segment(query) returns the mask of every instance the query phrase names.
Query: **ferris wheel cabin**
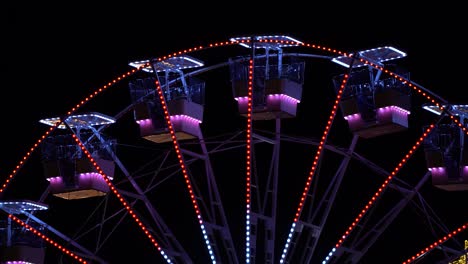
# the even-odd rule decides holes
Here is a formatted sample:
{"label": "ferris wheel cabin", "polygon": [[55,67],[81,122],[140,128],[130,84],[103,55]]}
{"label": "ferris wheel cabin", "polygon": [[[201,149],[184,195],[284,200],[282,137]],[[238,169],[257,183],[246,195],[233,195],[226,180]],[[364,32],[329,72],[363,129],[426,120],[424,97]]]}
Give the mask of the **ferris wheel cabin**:
{"label": "ferris wheel cabin", "polygon": [[[28,230],[24,227],[14,222],[11,218],[8,218],[0,221],[0,263],[5,264],[43,264],[45,257],[45,241],[41,238]],[[24,222],[24,221],[30,213],[49,209],[47,208],[49,207],[41,203],[31,201],[19,200],[15,200],[13,201],[0,201],[0,209]],[[45,230],[44,226],[32,221],[27,224],[38,232],[44,234]]]}
{"label": "ferris wheel cabin", "polygon": [[141,137],[156,143],[160,143],[172,141],[171,133],[167,127],[166,115],[162,105],[160,97],[158,96],[156,82],[158,82],[162,91],[168,114],[175,133],[178,140],[184,140],[196,138],[201,136],[200,124],[203,120],[205,83],[195,78],[187,78],[184,74],[183,69],[200,67],[204,64],[197,59],[187,56],[173,57],[163,61],[142,61],[130,63],[130,66],[139,68],[145,65],[152,65],[144,68],[143,71],[155,73],[154,77],[143,78],[130,81],[129,86],[132,101],[134,105],[134,118],[139,127]]}
{"label": "ferris wheel cabin", "polygon": [[[114,152],[115,140],[102,138],[92,127],[94,126],[114,123],[113,118],[97,113],[88,113],[90,114],[73,115],[66,119],[66,121],[57,127],[63,129],[69,128],[76,129],[75,134],[83,144],[103,173],[101,174],[87,156],[75,140],[71,134],[66,134],[48,137],[44,139],[41,150],[43,167],[47,180],[49,181],[50,193],[58,197],[69,200],[86,198],[106,195],[109,191],[109,187],[104,178],[105,177],[112,179],[114,175],[115,163],[112,157],[112,153]],[[42,119],[40,122],[49,125],[54,125],[61,120],[58,118]],[[96,133],[90,133],[89,129]]]}
{"label": "ferris wheel cabin", "polygon": [[[432,176],[432,183],[434,186],[447,191],[468,191],[468,137],[457,124],[449,123],[446,124],[439,124],[435,127],[424,141],[424,145],[426,164]],[[460,121],[463,125],[467,125],[468,109],[468,105],[449,105],[444,106],[450,114],[460,117]],[[439,108],[434,105],[425,105],[423,108],[438,115],[446,115]]]}
{"label": "ferris wheel cabin", "polygon": [[[411,107],[410,88],[400,81],[391,76],[382,76],[382,71],[366,64],[357,58],[361,58],[376,65],[384,66],[384,62],[405,57],[406,54],[392,47],[381,47],[358,52],[355,59],[346,56],[342,56],[332,59],[336,63],[350,69],[350,74],[343,91],[340,106],[343,115],[348,124],[351,131],[363,138],[370,138],[406,130],[408,127],[408,117]],[[344,74],[342,74],[333,78],[335,89],[337,92],[342,85]],[[396,68],[394,72],[405,79],[409,81],[409,73]]]}
{"label": "ferris wheel cabin", "polygon": [[[297,110],[297,106],[300,102],[302,95],[302,91],[304,80],[304,72],[305,62],[301,61],[294,57],[289,57],[283,56],[283,47],[299,46],[302,42],[287,36],[257,36],[250,46],[241,41],[240,45],[247,48],[254,49],[255,54],[253,62],[252,101],[252,120],[266,120],[278,118],[291,118],[296,116]],[[245,117],[248,113],[249,69],[250,57],[231,58],[229,64],[233,96],[237,103],[239,113]],[[249,38],[242,37],[240,38],[232,38],[231,41],[238,41]],[[262,40],[269,40],[263,43]]]}

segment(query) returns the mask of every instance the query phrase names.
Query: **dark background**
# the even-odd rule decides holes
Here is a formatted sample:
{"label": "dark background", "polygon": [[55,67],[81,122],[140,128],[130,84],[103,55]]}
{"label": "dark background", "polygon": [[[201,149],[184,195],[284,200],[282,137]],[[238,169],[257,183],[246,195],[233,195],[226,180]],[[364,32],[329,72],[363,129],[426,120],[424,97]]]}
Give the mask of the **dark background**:
{"label": "dark background", "polygon": [[[468,103],[465,80],[467,59],[464,35],[466,20],[461,7],[452,5],[432,6],[426,4],[412,9],[395,3],[375,7],[364,3],[357,3],[346,6],[337,5],[309,7],[298,3],[265,4],[256,6],[238,2],[212,5],[182,4],[115,5],[102,7],[78,5],[63,6],[59,5],[15,5],[4,10],[4,16],[2,72],[3,102],[0,106],[2,117],[2,162],[0,166],[0,179],[5,179],[23,156],[47,128],[38,123],[39,119],[61,115],[93,91],[130,69],[128,62],[162,56],[179,50],[220,41],[225,41],[234,36],[282,34],[291,36],[308,43],[321,45],[349,52],[388,45],[401,49],[409,55],[400,62],[411,72],[412,80],[452,103]],[[449,228],[455,228],[467,222],[466,193],[448,194],[432,188],[428,196],[443,215],[443,220]],[[389,239],[396,242],[383,245],[372,254],[375,261],[381,254],[387,256],[392,255],[395,262],[402,261],[435,240],[430,235],[411,245],[399,246],[404,241],[419,236],[411,234],[410,227],[401,227],[397,236]],[[42,177],[42,172],[38,167],[19,174],[8,190],[10,197],[34,196],[41,193],[28,179]],[[378,154],[388,150],[389,159],[383,154],[377,162],[391,170],[392,166],[407,148],[403,147],[399,151],[398,139],[393,142],[388,142],[375,149],[371,149],[372,142],[363,145]],[[102,112],[112,114],[123,104],[127,103],[124,90],[111,99],[94,106]],[[348,207],[338,212],[335,219],[350,219],[336,229],[339,235],[350,224],[356,213]],[[328,91],[322,91],[310,84],[309,95],[316,97],[333,95]],[[422,175],[424,167],[421,163],[410,167],[409,172]],[[364,193],[356,207],[360,208],[372,193]],[[331,75],[326,66],[315,72]],[[215,108],[217,99],[213,96],[208,107]],[[415,219],[400,220],[410,226]],[[317,131],[321,131],[324,121],[317,123]],[[329,85],[327,76],[323,76],[324,81],[320,85]],[[347,183],[359,186],[366,184],[351,181]],[[219,83],[229,85],[228,80],[220,79]],[[192,241],[194,248],[204,245]],[[303,110],[318,110],[310,105]],[[145,238],[137,239],[146,247]],[[310,123],[301,128],[314,127]],[[328,238],[331,242],[336,241],[335,237]],[[228,130],[233,124],[225,124]],[[315,152],[309,152],[310,160]],[[327,245],[324,252],[330,249]]]}

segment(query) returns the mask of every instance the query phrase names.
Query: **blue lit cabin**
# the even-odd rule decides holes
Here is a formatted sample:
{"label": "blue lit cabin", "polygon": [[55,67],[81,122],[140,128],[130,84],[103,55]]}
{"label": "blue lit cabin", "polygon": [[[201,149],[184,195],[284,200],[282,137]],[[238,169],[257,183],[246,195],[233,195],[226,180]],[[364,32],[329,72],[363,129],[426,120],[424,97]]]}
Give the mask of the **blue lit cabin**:
{"label": "blue lit cabin", "polygon": [[423,143],[427,168],[431,173],[432,179],[432,183],[434,186],[447,191],[457,191],[468,190],[468,141],[466,136],[456,124],[438,124],[425,139]]}
{"label": "blue lit cabin", "polygon": [[[297,112],[297,107],[301,99],[304,80],[304,72],[305,62],[292,59],[284,62],[280,55],[276,56],[269,55],[267,60],[264,55],[256,58],[254,62],[253,82],[252,91],[252,120],[268,120],[278,118],[292,118],[296,116]],[[237,59],[231,59],[229,64],[233,96],[237,103],[239,113],[246,117],[248,113],[248,98],[249,58],[239,58]]]}
{"label": "blue lit cabin", "polygon": [[[408,127],[408,117],[411,107],[411,99],[410,95],[411,89],[401,82],[390,76],[386,78],[382,78],[380,73],[371,68],[365,68],[351,72],[345,88],[343,91],[340,107],[344,118],[347,121],[350,131],[364,138],[371,138],[406,130]],[[344,75],[340,75],[333,78],[333,82],[335,87],[336,92],[340,89]],[[399,75],[409,79],[409,73],[400,73]]]}
{"label": "blue lit cabin", "polygon": [[[46,243],[43,239],[24,228],[10,218],[0,220],[0,263],[5,264],[19,264],[26,263],[44,264]],[[25,222],[27,218],[23,215],[22,211],[27,211],[31,212],[41,210],[47,210],[47,206],[35,202],[25,201],[0,201],[0,209],[18,218],[22,221]],[[45,235],[46,233],[44,226],[33,221],[28,221],[28,225]]]}
{"label": "blue lit cabin", "polygon": [[[177,140],[185,140],[197,138],[201,136],[200,124],[203,119],[204,90],[205,84],[194,78],[184,79],[177,79],[175,76],[173,79],[165,78],[160,78],[160,84],[165,97],[165,101],[173,128],[176,135]],[[160,143],[172,141],[171,136],[159,96],[155,96],[156,92],[156,77],[149,77],[147,78],[133,80],[129,83],[129,87],[132,101],[134,105],[134,119],[138,123],[141,137],[156,143]]]}
{"label": "blue lit cabin", "polygon": [[[104,178],[86,156],[71,135],[60,135],[53,137],[49,137],[45,139],[42,145],[42,163],[46,177],[49,182],[51,194],[58,197],[69,200],[86,198],[106,195],[109,191],[109,187]],[[88,143],[86,138],[82,138],[86,148],[102,170],[109,179],[113,179],[115,168],[115,163],[109,150],[114,151],[115,147],[114,140],[106,140],[103,142],[90,140]]]}

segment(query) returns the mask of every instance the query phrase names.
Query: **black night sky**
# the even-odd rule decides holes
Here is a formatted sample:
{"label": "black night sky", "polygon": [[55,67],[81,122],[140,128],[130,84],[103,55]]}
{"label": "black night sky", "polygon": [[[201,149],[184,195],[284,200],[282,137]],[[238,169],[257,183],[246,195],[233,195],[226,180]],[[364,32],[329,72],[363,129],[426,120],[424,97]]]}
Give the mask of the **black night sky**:
{"label": "black night sky", "polygon": [[[39,123],[40,119],[63,115],[92,92],[131,69],[129,62],[163,56],[189,48],[227,40],[231,37],[258,35],[287,35],[307,43],[316,44],[347,52],[351,52],[383,46],[392,46],[406,52],[407,57],[395,62],[411,72],[411,80],[454,104],[468,104],[468,95],[465,78],[467,57],[465,35],[467,19],[460,6],[426,6],[411,10],[396,6],[370,7],[359,4],[310,8],[303,4],[287,2],[279,5],[267,3],[255,7],[246,3],[225,3],[214,6],[185,6],[181,3],[101,7],[73,5],[67,6],[22,6],[18,4],[4,10],[3,55],[3,102],[0,106],[2,114],[0,180],[2,184],[20,160],[48,127]],[[438,239],[426,226],[424,213],[411,208],[407,208],[382,235],[360,263],[401,263]],[[334,97],[331,79],[341,68],[331,63],[320,62],[307,68],[311,81],[305,80],[304,98],[296,121],[284,121],[282,131],[302,137],[320,138]],[[375,175],[357,166],[350,167],[324,231],[324,246],[319,245],[319,257],[311,263],[319,263],[383,181],[385,176]],[[179,180],[167,181],[151,198],[162,214],[167,213],[167,222],[173,225],[195,263],[207,263],[204,244],[197,224],[189,221],[194,214],[180,174]],[[314,155],[317,148],[306,145],[286,146],[282,150],[295,154],[281,156],[282,173],[298,177],[280,183],[283,199],[278,206],[279,244],[276,251],[282,246]],[[245,178],[245,151],[241,149],[233,154],[213,157],[215,173],[219,178],[228,218],[232,225],[232,233],[241,249],[244,215],[243,186]],[[357,151],[390,172],[415,141],[425,125],[435,120],[435,116],[416,107],[411,111],[409,132],[360,142]],[[206,111],[203,126],[209,136],[245,129],[245,122],[235,114],[235,103],[230,96],[231,88],[227,73],[214,71],[205,75],[213,82],[206,87]],[[112,263],[122,263],[123,257],[133,258],[135,263],[164,263],[162,258],[128,215],[98,255]],[[102,198],[68,202],[55,197],[45,198],[51,212],[38,215],[57,229],[72,236],[79,233],[75,228],[90,216],[96,224],[100,220],[90,212],[101,203]],[[429,180],[420,192],[450,231],[468,222],[468,192],[447,192],[433,187]],[[110,127],[107,132],[122,141],[117,153],[129,163],[129,170],[138,170],[138,165],[164,151],[165,147],[152,145],[137,138],[136,126],[129,126],[125,116],[122,122]],[[36,152],[17,175],[1,199],[19,199],[38,200],[46,186],[39,156]],[[83,109],[114,115],[129,103],[127,80],[111,88]],[[423,152],[419,151],[402,171],[402,180],[415,185],[426,171]],[[331,143],[344,147],[348,146],[351,135],[339,112],[336,117],[337,123],[330,135]],[[232,56],[220,49],[198,54],[207,63]],[[46,263],[75,263],[67,256],[62,256],[50,246]],[[468,232],[464,231],[456,237],[459,242],[468,239]],[[388,194],[389,198],[380,205],[391,207],[394,197]],[[107,202],[118,210],[120,205],[114,197]],[[417,263],[437,263],[435,258],[428,257]],[[132,150],[129,145],[139,145],[141,151]],[[269,130],[271,125],[263,123],[258,126]],[[414,98],[415,105],[425,101],[420,98]],[[220,112],[232,119],[220,118]]]}

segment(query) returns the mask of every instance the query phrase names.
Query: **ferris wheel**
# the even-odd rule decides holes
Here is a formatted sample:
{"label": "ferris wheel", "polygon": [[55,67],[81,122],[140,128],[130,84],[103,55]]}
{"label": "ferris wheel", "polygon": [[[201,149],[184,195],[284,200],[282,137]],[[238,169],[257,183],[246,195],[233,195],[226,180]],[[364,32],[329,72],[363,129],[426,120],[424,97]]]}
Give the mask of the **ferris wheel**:
{"label": "ferris wheel", "polygon": [[[130,69],[80,101],[67,113],[41,119],[38,125],[46,131],[1,185],[0,263],[117,263],[124,261],[147,263],[372,263],[384,258],[389,263],[461,263],[467,259],[468,197],[468,105],[450,102],[428,89],[410,80],[410,72],[397,64],[408,55],[394,46],[383,46],[349,53],[305,42],[287,35],[234,37],[226,41],[190,48],[160,57],[128,62]],[[39,162],[44,176],[31,179],[31,184],[41,195],[9,198],[9,186],[28,164],[29,160]],[[434,207],[442,200],[452,206]],[[448,219],[448,214],[458,215],[455,223]],[[111,93],[111,89],[120,89],[119,98]]]}

